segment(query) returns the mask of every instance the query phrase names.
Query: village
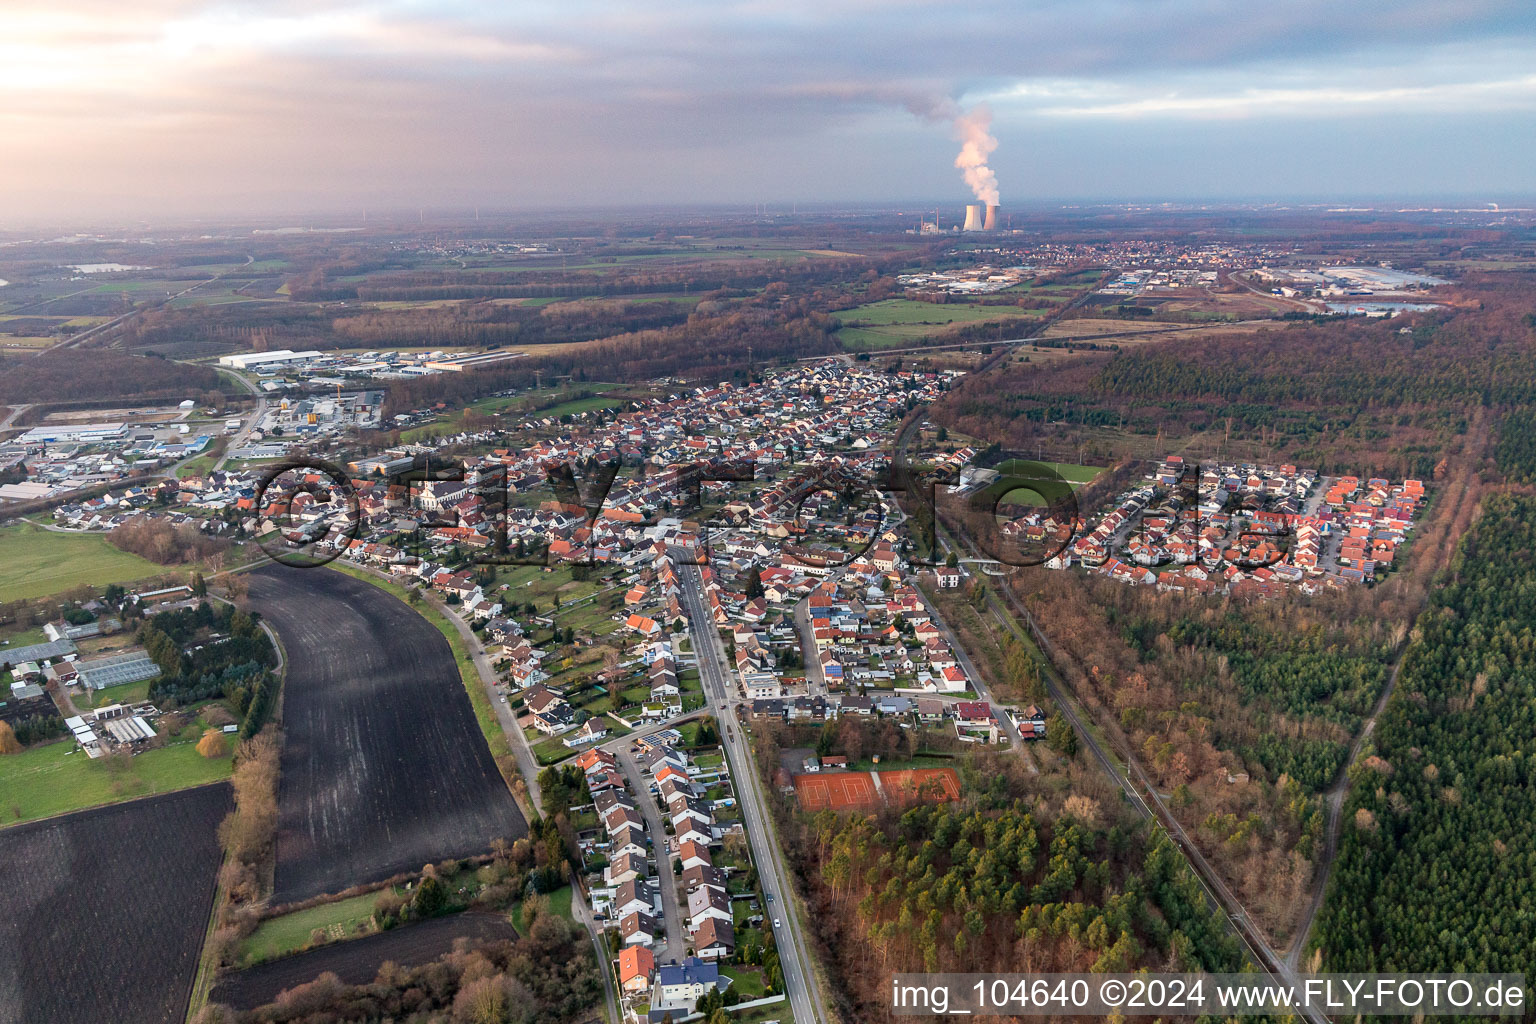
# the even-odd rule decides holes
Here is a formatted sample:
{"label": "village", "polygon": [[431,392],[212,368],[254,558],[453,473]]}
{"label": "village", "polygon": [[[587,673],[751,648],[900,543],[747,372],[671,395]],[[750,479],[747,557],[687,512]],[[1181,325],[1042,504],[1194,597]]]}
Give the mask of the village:
{"label": "village", "polygon": [[1112,499],[1101,514],[1064,523],[1045,511],[1028,512],[1002,526],[1003,535],[1050,549],[1044,566],[1059,570],[1077,566],[1127,584],[1152,586],[1167,591],[1259,598],[1276,597],[1292,589],[1311,595],[1325,588],[1372,583],[1394,569],[1427,497],[1423,481],[1324,475],[1288,464],[1278,466],[1187,462],[1182,456],[1169,456],[1154,466],[1142,482]]}
{"label": "village", "polygon": [[[900,417],[941,394],[952,374],[879,371],[830,360],[773,374],[760,384],[699,388],[670,400],[643,401],[615,416],[523,425],[532,436],[515,448],[493,433],[443,438],[454,458],[421,444],[349,459],[351,502],[318,500],[320,471],[232,468],[190,475],[173,484],[108,493],[57,508],[55,528],[96,532],[154,520],[234,540],[279,544],[295,525],[308,549],[387,578],[466,624],[496,674],[495,699],[540,767],[580,771],[586,799],[573,801],[596,916],[615,936],[616,970],[637,1019],[687,1015],[710,990],[737,999],[770,998],[783,984],[765,963],[775,895],[759,884],[719,731],[746,732],[768,722],[818,725],[848,715],[915,731],[938,730],[958,744],[1019,745],[1045,735],[1045,711],[999,706],[932,602],[970,577],[963,567],[914,565],[901,509],[875,486]],[[146,738],[160,710],[143,701],[68,718],[68,727],[91,756],[147,715]],[[690,586],[724,645],[727,691],[708,700],[687,611]],[[779,782],[793,792],[793,776],[849,771],[846,756],[800,758]],[[158,676],[156,664],[130,643],[120,670]],[[608,492],[593,501],[587,480],[604,463],[615,466]],[[929,453],[935,465],[963,466],[973,449]],[[38,671],[81,673],[61,651]],[[575,470],[566,489],[551,465]]]}
{"label": "village", "polygon": [[[903,508],[880,485],[888,448],[904,415],[941,394],[950,374],[880,371],[833,360],[768,374],[762,383],[697,388],[669,399],[640,400],[621,413],[521,423],[519,445],[493,430],[349,458],[346,502],[326,500],[323,470],[224,468],[58,507],[55,528],[97,532],[149,520],[276,549],[287,542],[389,580],[463,623],[494,673],[494,711],[523,741],[534,764],[580,780],[570,803],[597,925],[611,933],[612,964],[630,1019],[655,1024],[722,1001],[771,1004],[784,985],[776,970],[774,892],[761,881],[724,737],[771,726],[819,726],[849,717],[980,749],[1021,750],[1046,735],[1048,709],[1001,705],[938,610],[939,596],[975,584],[976,563],[925,564],[915,556]],[[1001,524],[1004,537],[1055,548],[1047,568],[1075,567],[1163,590],[1259,597],[1374,581],[1392,568],[1426,497],[1422,482],[1327,476],[1291,465],[1197,464],[1169,455],[1099,513],[1062,522],[1031,508]],[[83,658],[63,625],[49,627],[49,647],[11,652],[15,707],[64,693],[65,726],[90,758],[150,743],[163,709],[143,698],[76,711],[67,694],[92,694],[95,679],[149,686],[159,667],[131,641],[105,658]],[[912,774],[830,752],[797,751],[772,773],[774,783],[809,807],[856,805]],[[993,478],[964,443],[920,454],[921,463],[981,485]],[[724,685],[708,691],[697,629],[712,628],[723,645]],[[190,593],[146,595],[155,607],[187,606]]]}

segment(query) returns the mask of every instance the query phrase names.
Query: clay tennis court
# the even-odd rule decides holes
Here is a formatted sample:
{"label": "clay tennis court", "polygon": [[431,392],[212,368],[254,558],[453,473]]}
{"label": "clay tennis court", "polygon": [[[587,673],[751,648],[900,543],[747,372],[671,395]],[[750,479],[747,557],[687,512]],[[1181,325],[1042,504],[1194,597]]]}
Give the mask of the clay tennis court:
{"label": "clay tennis court", "polygon": [[831,810],[872,810],[882,805],[899,806],[922,800],[945,801],[959,799],[959,778],[952,768],[890,769],[879,773],[861,772],[800,773],[794,777],[794,783],[802,808],[810,811]]}

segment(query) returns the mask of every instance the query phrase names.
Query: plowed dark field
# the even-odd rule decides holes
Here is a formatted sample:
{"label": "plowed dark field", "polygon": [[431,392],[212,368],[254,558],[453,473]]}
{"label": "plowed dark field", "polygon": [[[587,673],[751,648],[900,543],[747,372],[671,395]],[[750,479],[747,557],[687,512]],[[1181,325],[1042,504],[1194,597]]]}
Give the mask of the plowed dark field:
{"label": "plowed dark field", "polygon": [[0,1024],[71,1024],[88,1021],[180,1024],[183,1019],[208,921],[221,856],[216,837],[218,824],[233,806],[229,786],[218,784],[62,816],[0,830]]}
{"label": "plowed dark field", "polygon": [[251,1009],[273,1001],[284,990],[313,980],[327,970],[336,974],[344,983],[354,985],[372,982],[385,960],[409,967],[428,962],[452,950],[456,938],[477,940],[516,939],[516,929],[500,914],[466,912],[435,919],[298,954],[223,976],[215,987],[210,1000],[240,1009]]}
{"label": "plowed dark field", "polygon": [[273,565],[249,574],[251,603],[278,632],[288,657],[283,709],[285,744],[282,755],[274,903],[286,903],[380,879],[442,859],[485,852],[494,838],[526,836],[528,829],[489,752],[461,682],[451,647],[439,631],[404,603],[373,586],[335,571]]}

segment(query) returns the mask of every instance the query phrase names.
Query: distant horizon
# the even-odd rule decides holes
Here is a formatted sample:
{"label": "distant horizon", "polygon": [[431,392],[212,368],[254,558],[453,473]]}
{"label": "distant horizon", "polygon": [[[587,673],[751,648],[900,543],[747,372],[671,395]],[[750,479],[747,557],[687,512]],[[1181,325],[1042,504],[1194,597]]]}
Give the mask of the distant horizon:
{"label": "distant horizon", "polygon": [[[55,230],[86,234],[103,231],[208,228],[271,230],[409,228],[420,218],[456,226],[514,218],[579,218],[572,226],[611,223],[616,219],[682,215],[733,220],[811,218],[828,215],[930,217],[937,208],[941,221],[959,223],[971,198],[897,198],[881,200],[818,199],[753,201],[671,201],[585,204],[565,202],[502,206],[455,203],[358,207],[347,204],[304,210],[187,211],[135,216],[129,213],[92,217],[0,217],[0,237],[29,232]],[[1144,210],[1194,214],[1204,211],[1263,213],[1372,213],[1391,216],[1424,213],[1536,213],[1536,191],[1527,194],[1447,193],[1430,194],[1306,196],[1177,198],[1084,196],[1041,197],[1010,204],[1005,196],[999,207],[1004,214],[1040,215],[1094,209]]]}

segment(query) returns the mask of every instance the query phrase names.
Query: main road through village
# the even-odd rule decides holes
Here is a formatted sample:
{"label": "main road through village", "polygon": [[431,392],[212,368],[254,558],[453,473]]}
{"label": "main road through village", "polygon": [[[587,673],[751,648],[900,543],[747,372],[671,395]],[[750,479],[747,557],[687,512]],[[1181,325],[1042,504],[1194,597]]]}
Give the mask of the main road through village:
{"label": "main road through village", "polygon": [[798,904],[774,831],[752,757],[742,733],[736,732],[728,676],[724,669],[724,653],[717,628],[705,605],[702,576],[690,553],[676,552],[680,570],[681,594],[707,703],[720,724],[720,736],[741,803],[744,825],[764,893],[773,895],[774,902],[765,909],[773,927],[786,994],[798,1024],[829,1020],[810,972],[810,958],[804,949]]}

